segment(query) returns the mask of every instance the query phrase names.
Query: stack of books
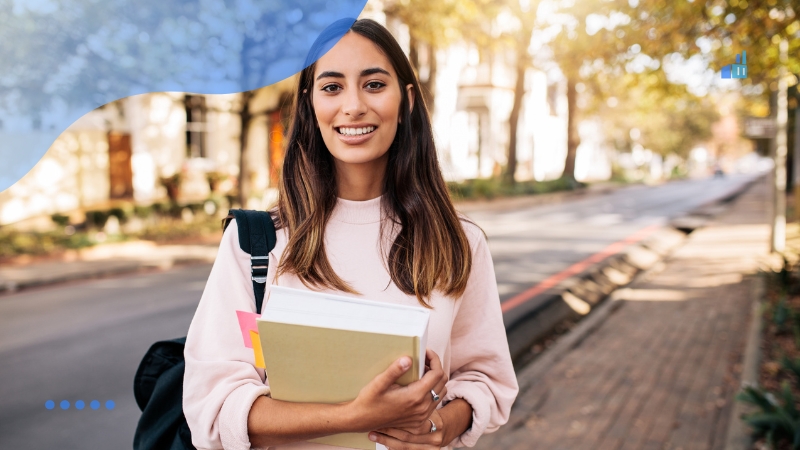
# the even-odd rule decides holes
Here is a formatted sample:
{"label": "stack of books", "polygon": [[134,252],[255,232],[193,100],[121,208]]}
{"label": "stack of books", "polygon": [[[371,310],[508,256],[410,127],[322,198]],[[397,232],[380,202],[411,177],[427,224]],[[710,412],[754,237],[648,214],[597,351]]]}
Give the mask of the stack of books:
{"label": "stack of books", "polygon": [[[412,367],[398,380],[398,384],[405,385],[420,379],[424,372],[429,311],[422,307],[399,305],[275,286],[271,286],[269,299],[256,321],[258,342],[253,345],[263,351],[263,359],[272,398],[291,402],[339,403],[355,399],[362,388],[401,356],[410,356],[413,362]],[[324,437],[310,441],[335,446],[372,450],[376,448],[376,444],[368,439],[367,433],[348,433]]]}

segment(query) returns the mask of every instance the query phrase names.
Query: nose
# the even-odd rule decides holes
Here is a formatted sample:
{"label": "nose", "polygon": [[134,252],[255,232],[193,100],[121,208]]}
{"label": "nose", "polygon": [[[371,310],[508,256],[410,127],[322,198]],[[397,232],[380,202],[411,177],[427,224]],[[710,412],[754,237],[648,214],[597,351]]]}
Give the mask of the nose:
{"label": "nose", "polygon": [[367,105],[363,100],[361,91],[356,89],[346,90],[343,97],[342,112],[347,115],[353,118],[357,118],[364,115],[367,111]]}

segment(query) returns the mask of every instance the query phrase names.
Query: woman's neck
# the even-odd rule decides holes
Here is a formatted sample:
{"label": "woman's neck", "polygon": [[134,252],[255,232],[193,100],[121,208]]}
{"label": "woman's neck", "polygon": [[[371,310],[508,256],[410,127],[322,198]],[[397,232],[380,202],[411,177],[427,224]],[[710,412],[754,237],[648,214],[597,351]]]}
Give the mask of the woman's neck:
{"label": "woman's neck", "polygon": [[388,158],[382,158],[367,163],[355,164],[336,161],[337,181],[337,196],[342,199],[356,201],[363,201],[377,198],[383,194],[385,174]]}

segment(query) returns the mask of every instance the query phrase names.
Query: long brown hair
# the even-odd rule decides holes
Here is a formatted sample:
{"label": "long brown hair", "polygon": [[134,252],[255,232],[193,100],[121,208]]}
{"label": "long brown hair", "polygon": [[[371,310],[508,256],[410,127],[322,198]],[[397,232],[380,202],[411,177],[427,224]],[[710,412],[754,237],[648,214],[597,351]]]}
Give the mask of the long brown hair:
{"label": "long brown hair", "polygon": [[[452,202],[439,166],[429,116],[412,66],[399,45],[385,27],[370,19],[361,19],[353,23],[349,30],[369,39],[379,47],[391,62],[400,82],[401,96],[400,114],[402,119],[390,148],[381,204],[382,215],[390,219],[392,231],[398,231],[387,255],[387,268],[392,280],[403,293],[416,296],[422,306],[431,307],[426,300],[437,289],[448,296],[459,297],[466,288],[472,260],[470,246]],[[315,63],[301,71],[296,89],[292,121],[281,177],[276,222],[279,228],[287,228],[289,239],[276,274],[294,273],[309,287],[322,287],[353,293],[354,289],[336,274],[326,256],[323,237],[325,226],[337,203],[337,184],[333,158],[324,143],[316,122],[311,96]],[[415,102],[410,110],[404,87],[412,83]],[[381,235],[385,232],[382,220]]]}

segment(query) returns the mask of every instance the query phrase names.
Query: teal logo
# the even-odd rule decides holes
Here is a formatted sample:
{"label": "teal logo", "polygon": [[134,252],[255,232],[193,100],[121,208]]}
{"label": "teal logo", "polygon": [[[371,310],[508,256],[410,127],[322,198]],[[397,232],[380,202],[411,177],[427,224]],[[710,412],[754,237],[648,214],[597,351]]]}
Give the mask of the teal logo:
{"label": "teal logo", "polygon": [[721,74],[721,78],[726,79],[742,79],[747,78],[746,51],[743,51],[741,55],[737,54],[736,57],[736,63],[727,65],[722,67]]}

